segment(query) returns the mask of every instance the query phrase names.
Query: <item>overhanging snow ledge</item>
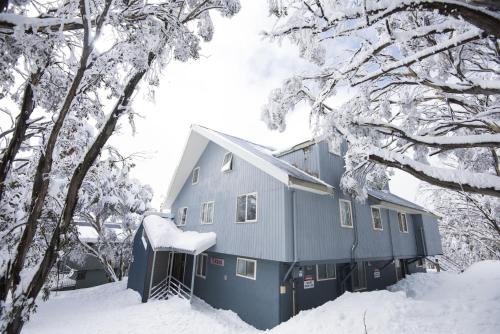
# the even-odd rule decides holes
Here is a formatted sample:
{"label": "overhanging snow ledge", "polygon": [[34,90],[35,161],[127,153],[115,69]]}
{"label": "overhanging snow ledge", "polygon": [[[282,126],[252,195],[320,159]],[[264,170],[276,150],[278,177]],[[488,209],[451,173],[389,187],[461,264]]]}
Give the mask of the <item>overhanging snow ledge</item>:
{"label": "overhanging snow ledge", "polygon": [[143,219],[143,225],[148,239],[152,247],[156,251],[174,251],[197,255],[203,252],[216,244],[216,234],[213,232],[182,231],[174,224],[172,220],[163,218],[156,215],[149,215]]}

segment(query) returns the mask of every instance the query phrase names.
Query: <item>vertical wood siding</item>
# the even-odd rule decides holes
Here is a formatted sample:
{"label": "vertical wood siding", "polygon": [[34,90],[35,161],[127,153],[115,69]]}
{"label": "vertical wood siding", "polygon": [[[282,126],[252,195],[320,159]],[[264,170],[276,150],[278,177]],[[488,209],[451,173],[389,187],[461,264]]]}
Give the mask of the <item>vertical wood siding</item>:
{"label": "vertical wood siding", "polygon": [[[232,171],[224,173],[220,171],[226,150],[210,141],[196,166],[200,167],[198,184],[191,185],[191,175],[187,180],[172,206],[172,213],[176,216],[178,207],[188,207],[187,220],[183,229],[203,232],[214,231],[217,235],[217,242],[212,251],[221,253],[234,254],[256,258],[283,261],[287,260],[285,241],[286,234],[284,212],[285,185],[237,156],[233,155]],[[257,223],[236,223],[236,203],[238,195],[257,192]],[[201,204],[208,201],[214,201],[214,223],[209,225],[202,225],[200,216]]]}

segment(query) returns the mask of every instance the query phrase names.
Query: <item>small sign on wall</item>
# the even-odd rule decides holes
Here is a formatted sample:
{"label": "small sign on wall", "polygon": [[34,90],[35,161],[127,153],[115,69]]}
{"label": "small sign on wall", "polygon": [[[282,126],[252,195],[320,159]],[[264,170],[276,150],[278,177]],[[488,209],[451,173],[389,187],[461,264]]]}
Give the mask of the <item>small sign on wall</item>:
{"label": "small sign on wall", "polygon": [[217,266],[224,266],[224,259],[216,258],[212,257],[210,260],[210,263]]}
{"label": "small sign on wall", "polygon": [[312,280],[304,280],[304,289],[309,289],[314,288],[314,282],[316,281]]}
{"label": "small sign on wall", "polygon": [[373,277],[377,279],[381,277],[381,274],[379,269],[374,269],[373,275],[375,276]]}

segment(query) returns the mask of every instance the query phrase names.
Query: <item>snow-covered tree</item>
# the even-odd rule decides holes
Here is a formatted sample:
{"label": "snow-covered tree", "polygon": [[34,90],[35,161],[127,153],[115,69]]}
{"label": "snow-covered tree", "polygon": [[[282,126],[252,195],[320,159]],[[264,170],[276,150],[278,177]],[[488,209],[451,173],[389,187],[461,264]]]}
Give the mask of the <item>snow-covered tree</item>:
{"label": "snow-covered tree", "polygon": [[311,62],[310,68],[287,79],[281,88],[273,90],[261,116],[271,129],[285,130],[287,116],[301,101],[311,103],[311,122],[316,135],[328,138],[335,144],[345,139],[349,143],[346,155],[346,171],[342,180],[342,189],[359,198],[366,198],[366,187],[382,187],[388,178],[388,167],[400,169],[428,183],[456,191],[500,197],[500,43],[500,3],[496,1],[472,0],[468,1],[446,0],[270,0],[270,10],[278,19],[275,29],[265,34],[270,40],[280,41],[286,38],[297,46],[301,56]]}
{"label": "snow-covered tree", "polygon": [[500,199],[488,196],[471,194],[464,192],[458,192],[431,186],[422,186],[421,190],[425,195],[429,206],[440,216],[439,225],[443,247],[443,253],[463,270],[478,261],[490,259],[500,260],[500,236],[498,232],[500,228]]}
{"label": "snow-covered tree", "polygon": [[13,121],[13,127],[0,130],[0,331],[18,334],[36,306],[36,300],[58,258],[71,239],[71,225],[77,208],[81,203],[82,187],[92,166],[97,166],[102,149],[123,118],[133,124],[135,112],[130,105],[140,84],[154,86],[158,84],[160,71],[171,60],[185,61],[198,58],[201,41],[210,41],[213,34],[212,11],[228,17],[238,12],[240,7],[238,0],[171,0],[167,1],[125,0],[58,0],[48,2],[12,1],[0,14],[0,81],[1,117],[6,116]]}
{"label": "snow-covered tree", "polygon": [[122,280],[130,262],[132,253],[133,235],[142,220],[144,212],[149,209],[153,193],[150,186],[141,184],[137,179],[131,178],[129,172],[133,164],[113,151],[113,157],[98,162],[90,169],[82,185],[74,220],[88,224],[96,231],[97,240],[91,243],[76,237],[79,247],[72,250],[72,258],[82,254],[82,259],[87,255],[93,256],[101,262],[109,278],[114,281]]}

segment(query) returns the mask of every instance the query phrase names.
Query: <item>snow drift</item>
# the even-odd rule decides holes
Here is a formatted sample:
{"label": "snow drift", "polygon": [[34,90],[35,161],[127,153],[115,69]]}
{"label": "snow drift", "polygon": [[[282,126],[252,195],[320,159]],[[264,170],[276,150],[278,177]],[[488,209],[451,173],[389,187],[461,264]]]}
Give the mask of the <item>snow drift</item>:
{"label": "snow drift", "polygon": [[[359,293],[348,293],[315,309],[301,312],[295,317],[271,330],[271,334],[335,333],[360,334],[368,333],[399,334],[418,333],[435,334],[440,333],[468,334],[472,333],[491,334],[500,333],[500,261],[484,261],[474,265],[462,274],[446,273],[413,274],[387,290]],[[186,301],[176,298],[165,301],[157,301],[141,304],[139,294],[125,288],[125,281],[93,288],[59,293],[40,305],[39,311],[25,328],[25,334],[90,333],[146,333],[150,334],[177,333],[189,334],[200,333],[239,333],[246,334],[261,332],[241,321],[232,311],[215,310],[200,300],[196,300],[192,306]]]}

